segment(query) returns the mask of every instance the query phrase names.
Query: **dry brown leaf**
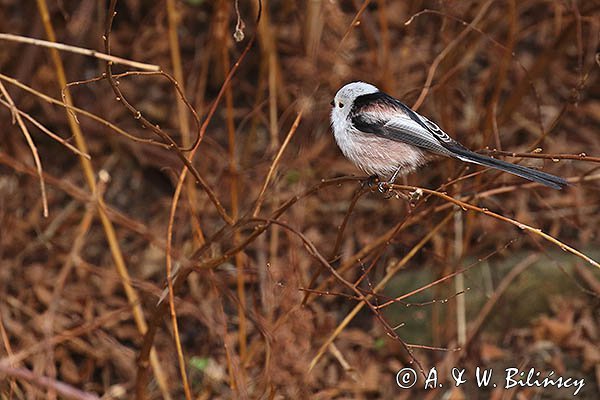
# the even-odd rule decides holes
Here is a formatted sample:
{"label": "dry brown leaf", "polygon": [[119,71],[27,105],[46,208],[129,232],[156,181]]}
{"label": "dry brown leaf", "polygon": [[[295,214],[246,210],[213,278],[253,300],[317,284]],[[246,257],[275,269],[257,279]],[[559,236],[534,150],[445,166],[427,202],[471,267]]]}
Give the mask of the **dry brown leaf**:
{"label": "dry brown leaf", "polygon": [[465,400],[466,398],[465,394],[461,387],[456,387],[455,385],[450,391],[450,392],[445,394],[445,398],[449,400]]}
{"label": "dry brown leaf", "polygon": [[79,369],[73,360],[69,357],[66,356],[61,359],[60,364],[60,369],[61,379],[73,384],[77,384],[81,382],[80,381]]}
{"label": "dry brown leaf", "polygon": [[563,322],[556,319],[545,316],[542,316],[537,322],[534,328],[534,336],[536,340],[542,340],[546,339],[558,343],[560,343],[566,339],[573,331],[573,325],[569,322]]}
{"label": "dry brown leaf", "polygon": [[586,341],[582,348],[582,354],[584,362],[583,363],[583,369],[586,370],[594,366],[600,365],[600,346]]}
{"label": "dry brown leaf", "polygon": [[506,356],[506,352],[502,349],[495,345],[490,343],[482,343],[480,350],[480,356],[482,360],[486,363],[496,360],[504,358]]}

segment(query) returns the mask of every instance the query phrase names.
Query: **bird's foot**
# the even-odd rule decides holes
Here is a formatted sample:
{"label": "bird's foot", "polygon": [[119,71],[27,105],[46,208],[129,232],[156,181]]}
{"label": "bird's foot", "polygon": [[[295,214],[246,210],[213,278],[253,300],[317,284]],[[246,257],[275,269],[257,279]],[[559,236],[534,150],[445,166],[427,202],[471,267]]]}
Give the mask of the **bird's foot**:
{"label": "bird's foot", "polygon": [[366,179],[361,182],[361,187],[363,188],[368,187],[369,189],[373,189],[377,184],[379,180],[378,176],[376,175],[371,175]]}
{"label": "bird's foot", "polygon": [[417,189],[411,192],[407,193],[393,189],[393,184],[389,182],[381,182],[377,184],[378,191],[383,194],[386,199],[394,197],[407,201],[411,207],[415,207],[417,203],[423,196],[423,192],[421,189]]}
{"label": "bird's foot", "polygon": [[391,191],[391,184],[388,182],[380,182],[377,184],[377,188],[380,193],[387,193]]}
{"label": "bird's foot", "polygon": [[396,191],[392,188],[393,183],[389,182],[379,182],[377,186],[378,191],[383,194],[385,199],[389,199],[393,197],[397,197],[400,193]]}
{"label": "bird's foot", "polygon": [[408,199],[407,199],[411,207],[415,207],[417,202],[421,199],[423,195],[423,192],[420,188],[408,193]]}

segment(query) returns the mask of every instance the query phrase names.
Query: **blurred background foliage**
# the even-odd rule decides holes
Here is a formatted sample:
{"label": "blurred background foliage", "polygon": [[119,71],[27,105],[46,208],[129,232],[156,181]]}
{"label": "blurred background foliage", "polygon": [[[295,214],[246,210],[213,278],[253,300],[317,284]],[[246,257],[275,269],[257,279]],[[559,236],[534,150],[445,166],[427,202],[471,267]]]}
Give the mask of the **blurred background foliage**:
{"label": "blurred background foliage", "polygon": [[[364,190],[358,180],[324,181],[336,177],[361,174],[340,154],[329,129],[329,103],[339,87],[352,80],[367,80],[429,117],[472,150],[535,154],[541,158],[505,158],[568,178],[574,185],[559,192],[507,176],[441,159],[405,178],[404,183],[434,189],[539,229],[596,260],[600,259],[599,216],[600,97],[599,72],[600,2],[579,0],[427,1],[353,0],[263,1],[259,26],[254,22],[260,5],[255,1],[118,1],[110,39],[112,55],[159,66],[176,80],[203,123],[226,78],[252,38],[257,37],[224,91],[192,162],[232,218],[247,221],[240,229],[229,228],[194,178],[188,177],[174,216],[171,256],[181,274],[173,304],[179,326],[177,336],[167,310],[156,305],[165,296],[167,234],[171,204],[183,164],[172,149],[139,143],[85,116],[77,116],[96,178],[101,170],[98,193],[92,194],[79,157],[26,121],[45,172],[49,217],[43,217],[43,204],[32,152],[7,101],[74,145],[74,132],[64,108],[48,102],[39,93],[61,100],[60,74],[48,48],[0,39],[0,74],[36,89],[33,94],[5,79],[0,116],[0,398],[67,398],[58,383],[65,383],[75,399],[94,395],[129,399],[141,391],[150,398],[293,398],[516,398],[570,398],[574,390],[553,388],[479,389],[471,382],[455,389],[448,380],[451,367],[528,368],[586,379],[580,398],[598,398],[600,380],[599,273],[587,262],[534,235],[479,212],[466,212],[434,196],[413,203]],[[108,2],[57,0],[1,0],[0,31],[47,41],[49,24],[55,30],[57,42],[103,52]],[[198,134],[197,126],[169,80],[155,74],[119,78],[119,88],[136,110],[185,148]],[[106,79],[70,86],[73,104],[116,125],[135,137],[159,139],[119,102]],[[428,285],[427,289],[373,313],[366,306],[336,335],[333,346],[321,347],[359,302],[353,293],[318,262],[298,236],[299,232],[350,282],[368,295],[392,269],[395,273],[374,306]],[[437,366],[444,388],[401,390],[395,383],[396,372],[416,361],[426,369]],[[106,61],[69,52],[60,52],[68,83],[103,77]],[[157,357],[147,382],[139,380],[145,333],[135,318],[136,306],[157,329],[152,339]],[[133,301],[124,276],[115,271],[115,254],[95,196],[102,196],[137,299]],[[276,218],[293,229],[273,224],[216,265],[205,266],[251,236],[261,225],[248,219],[262,197],[258,218]],[[384,317],[404,343],[435,348],[413,348],[414,361],[399,340],[392,338],[379,319]],[[462,285],[450,274],[468,266]],[[175,337],[179,339],[184,362],[178,362]],[[284,214],[275,215],[285,201],[293,201]],[[134,69],[115,63],[114,74]],[[42,7],[48,7],[48,21],[40,18]],[[317,187],[296,202],[294,197]],[[273,174],[260,194],[271,168]]]}

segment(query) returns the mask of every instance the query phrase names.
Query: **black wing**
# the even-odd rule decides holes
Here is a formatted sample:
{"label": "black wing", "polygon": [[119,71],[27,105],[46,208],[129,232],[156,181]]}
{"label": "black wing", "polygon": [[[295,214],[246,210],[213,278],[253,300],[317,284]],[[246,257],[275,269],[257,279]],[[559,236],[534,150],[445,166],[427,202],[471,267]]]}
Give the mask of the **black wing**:
{"label": "black wing", "polygon": [[453,156],[452,147],[463,147],[451,138],[433,122],[413,111],[407,106],[398,100],[382,92],[356,97],[351,113],[351,117],[354,127],[361,131],[371,133],[392,140],[410,144],[442,155]]}
{"label": "black wing", "polygon": [[436,124],[425,117],[417,113],[398,100],[382,92],[378,92],[357,97],[351,111],[351,118],[354,126],[359,130],[392,140],[410,144],[434,153],[459,159],[463,161],[497,169],[558,189],[568,186],[568,182],[564,179],[553,175],[472,152],[450,137]]}

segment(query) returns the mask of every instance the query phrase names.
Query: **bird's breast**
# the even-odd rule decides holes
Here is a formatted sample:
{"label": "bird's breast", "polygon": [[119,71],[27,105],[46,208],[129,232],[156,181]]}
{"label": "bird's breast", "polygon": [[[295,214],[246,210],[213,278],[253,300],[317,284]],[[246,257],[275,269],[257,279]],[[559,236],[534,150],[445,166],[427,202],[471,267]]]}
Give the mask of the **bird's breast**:
{"label": "bird's breast", "polygon": [[353,129],[347,129],[338,131],[334,130],[335,139],[343,154],[359,168],[364,172],[370,175],[377,175],[383,179],[389,179],[399,167],[401,169],[400,173],[405,174],[410,172],[427,162],[427,158],[424,152],[420,149],[412,145],[377,136],[373,134],[366,133]]}

